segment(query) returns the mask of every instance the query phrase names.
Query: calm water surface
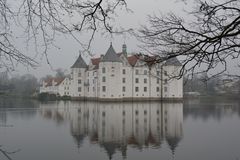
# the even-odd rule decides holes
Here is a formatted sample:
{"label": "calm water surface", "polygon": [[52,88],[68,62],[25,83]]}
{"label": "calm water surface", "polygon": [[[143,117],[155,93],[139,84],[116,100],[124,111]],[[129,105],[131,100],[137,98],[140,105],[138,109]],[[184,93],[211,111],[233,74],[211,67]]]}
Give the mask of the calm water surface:
{"label": "calm water surface", "polygon": [[[97,159],[102,160],[113,159],[144,160],[149,159],[153,160],[162,159],[168,160],[172,159],[181,160],[236,160],[240,159],[240,106],[238,102],[207,102],[203,100],[186,101],[183,103],[159,103],[155,102],[147,103],[121,103],[69,102],[56,102],[40,103],[36,101],[31,101],[16,99],[0,99],[0,149],[11,151],[21,150],[9,156],[14,160],[90,160]],[[6,158],[0,151],[0,160],[5,160]]]}

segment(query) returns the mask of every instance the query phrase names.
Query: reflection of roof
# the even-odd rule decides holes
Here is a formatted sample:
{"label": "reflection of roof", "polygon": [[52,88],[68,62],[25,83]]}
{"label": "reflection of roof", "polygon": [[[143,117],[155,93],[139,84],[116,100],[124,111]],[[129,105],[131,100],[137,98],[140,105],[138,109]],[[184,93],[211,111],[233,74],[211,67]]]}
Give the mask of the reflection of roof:
{"label": "reflection of roof", "polygon": [[87,65],[81,56],[81,55],[80,53],[78,58],[75,62],[71,68],[87,68]]}
{"label": "reflection of roof", "polygon": [[72,135],[74,139],[74,140],[77,144],[78,148],[80,148],[80,147],[83,142],[85,136],[80,134],[81,135]]}
{"label": "reflection of roof", "polygon": [[53,86],[57,86],[61,84],[61,82],[66,78],[50,78],[46,80],[43,81],[46,83],[46,88],[48,86],[52,86],[53,84],[53,82],[55,82],[57,83]]}
{"label": "reflection of roof", "polygon": [[112,159],[112,157],[115,152],[115,151],[118,147],[118,145],[116,143],[112,142],[106,142],[102,144],[102,145],[106,151],[109,157],[109,159]]}
{"label": "reflection of roof", "polygon": [[171,66],[169,65],[178,66],[182,66],[182,65],[176,57],[172,57],[174,58],[171,58],[167,60],[166,61],[165,65]]}
{"label": "reflection of roof", "polygon": [[180,142],[181,138],[182,137],[174,137],[168,136],[167,135],[166,140],[173,154],[175,153],[176,147],[177,147],[179,142]]}
{"label": "reflection of roof", "polygon": [[90,136],[90,138],[91,142],[96,143],[98,142],[98,133],[96,132],[94,132],[93,135]]}
{"label": "reflection of roof", "polygon": [[112,44],[111,44],[105,55],[103,57],[101,61],[104,62],[121,62],[120,58],[118,56],[113,48]]}

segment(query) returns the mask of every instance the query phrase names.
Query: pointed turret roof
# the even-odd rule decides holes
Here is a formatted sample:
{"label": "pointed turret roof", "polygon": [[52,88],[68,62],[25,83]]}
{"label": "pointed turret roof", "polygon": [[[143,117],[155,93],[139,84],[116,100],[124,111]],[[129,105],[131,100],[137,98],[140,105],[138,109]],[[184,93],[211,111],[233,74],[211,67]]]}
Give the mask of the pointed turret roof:
{"label": "pointed turret roof", "polygon": [[104,62],[121,62],[121,61],[114,49],[112,45],[112,43],[111,43],[109,48],[106,53],[103,57],[101,61]]}
{"label": "pointed turret roof", "polygon": [[83,59],[80,53],[78,58],[72,66],[71,68],[87,68],[87,65]]}

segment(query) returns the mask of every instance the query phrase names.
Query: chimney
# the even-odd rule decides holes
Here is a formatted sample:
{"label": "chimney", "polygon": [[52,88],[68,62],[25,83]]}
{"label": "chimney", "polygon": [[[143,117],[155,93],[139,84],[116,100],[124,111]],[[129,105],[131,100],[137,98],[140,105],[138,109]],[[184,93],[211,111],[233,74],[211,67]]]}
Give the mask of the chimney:
{"label": "chimney", "polygon": [[127,57],[127,48],[126,44],[123,44],[122,47],[122,53],[124,53]]}

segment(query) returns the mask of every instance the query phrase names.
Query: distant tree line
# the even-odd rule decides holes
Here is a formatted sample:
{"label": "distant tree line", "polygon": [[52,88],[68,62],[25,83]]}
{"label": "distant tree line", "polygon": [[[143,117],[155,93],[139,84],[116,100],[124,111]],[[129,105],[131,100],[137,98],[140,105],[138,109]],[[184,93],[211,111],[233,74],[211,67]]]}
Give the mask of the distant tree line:
{"label": "distant tree line", "polygon": [[26,74],[24,75],[17,75],[11,78],[7,77],[3,77],[3,75],[0,79],[0,93],[9,94],[16,94],[27,95],[31,95],[37,91],[38,85],[38,79],[34,76],[30,74]]}
{"label": "distant tree line", "polygon": [[65,77],[65,71],[61,69],[56,69],[55,74],[56,75],[47,75],[39,79],[37,78],[33,75],[29,74],[19,75],[15,75],[11,77],[8,74],[8,72],[4,72],[0,73],[0,94],[7,94],[22,95],[29,96],[38,93],[39,89],[40,86],[42,81],[50,78],[57,77]]}
{"label": "distant tree line", "polygon": [[190,79],[186,77],[184,79],[184,92],[197,92],[201,94],[239,94],[240,92],[240,77],[235,77],[223,76],[212,77],[210,78],[206,75],[208,74],[198,74],[200,75],[195,75]]}

